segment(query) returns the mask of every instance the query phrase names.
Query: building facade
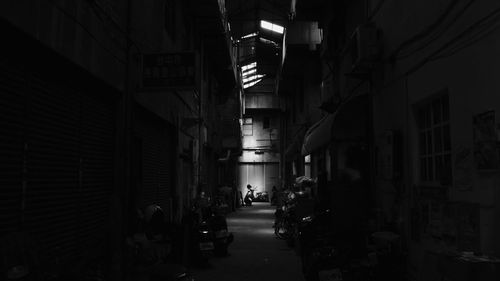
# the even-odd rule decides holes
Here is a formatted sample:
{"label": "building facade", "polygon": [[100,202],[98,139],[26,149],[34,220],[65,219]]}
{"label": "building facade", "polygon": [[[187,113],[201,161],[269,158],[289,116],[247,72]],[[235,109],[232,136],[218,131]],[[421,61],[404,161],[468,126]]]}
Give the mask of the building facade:
{"label": "building facade", "polygon": [[[388,1],[313,1],[309,3],[297,3],[297,20],[317,20],[323,35],[318,51],[320,58],[321,91],[317,91],[318,104],[329,117],[312,117],[314,124],[305,134],[301,157],[311,155],[312,176],[322,177],[321,169],[326,172],[326,185],[334,205],[336,193],[342,189],[341,177],[349,169],[366,172],[362,196],[367,198],[363,217],[373,230],[397,233],[402,240],[410,280],[430,280],[434,278],[453,278],[449,270],[438,267],[442,253],[468,251],[498,255],[498,243],[492,238],[498,236],[499,227],[497,145],[495,107],[496,96],[492,93],[497,87],[494,77],[496,60],[491,57],[498,40],[496,12],[499,5],[493,1],[437,1],[385,3]],[[471,270],[472,264],[450,264],[453,269]],[[350,158],[358,161],[363,158],[367,165],[353,164]]]}
{"label": "building facade", "polygon": [[126,255],[123,247],[126,237],[133,234],[137,212],[152,204],[159,205],[171,223],[180,223],[201,190],[211,195],[219,184],[234,182],[235,174],[226,163],[234,160],[241,149],[240,124],[233,116],[241,113],[241,97],[234,90],[236,75],[234,51],[226,35],[225,4],[221,1],[202,4],[191,1],[156,1],[20,1],[1,4],[0,21],[1,29],[8,38],[0,62],[1,73],[2,135],[2,165],[1,217],[1,235],[7,237],[13,233],[24,233],[38,243],[43,252],[64,264],[92,259],[104,266],[112,279],[121,280],[127,276]]}

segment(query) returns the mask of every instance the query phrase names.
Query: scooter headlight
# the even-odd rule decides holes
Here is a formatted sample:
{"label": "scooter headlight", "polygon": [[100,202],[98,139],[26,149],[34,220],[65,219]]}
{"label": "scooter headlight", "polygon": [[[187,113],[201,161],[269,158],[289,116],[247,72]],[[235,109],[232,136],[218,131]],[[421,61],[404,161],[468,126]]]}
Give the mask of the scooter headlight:
{"label": "scooter headlight", "polygon": [[312,221],[312,217],[311,216],[307,216],[302,218],[302,222],[311,222]]}

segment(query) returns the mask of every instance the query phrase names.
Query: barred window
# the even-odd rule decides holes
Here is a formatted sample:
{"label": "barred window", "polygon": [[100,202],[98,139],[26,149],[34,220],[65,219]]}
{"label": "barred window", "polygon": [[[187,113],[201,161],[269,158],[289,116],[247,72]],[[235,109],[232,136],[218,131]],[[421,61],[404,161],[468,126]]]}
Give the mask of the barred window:
{"label": "barred window", "polygon": [[451,182],[451,145],[450,132],[449,109],[449,99],[447,94],[438,96],[418,106],[417,111],[417,118],[419,137],[419,153],[420,175],[420,180],[425,183],[438,183],[442,185],[449,185]]}

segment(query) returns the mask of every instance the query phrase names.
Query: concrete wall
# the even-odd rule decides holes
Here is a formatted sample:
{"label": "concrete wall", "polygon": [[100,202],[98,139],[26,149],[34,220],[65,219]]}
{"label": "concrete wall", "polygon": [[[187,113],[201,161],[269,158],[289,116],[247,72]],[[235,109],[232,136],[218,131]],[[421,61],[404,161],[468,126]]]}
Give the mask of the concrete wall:
{"label": "concrete wall", "polygon": [[250,184],[255,190],[255,194],[258,192],[267,191],[271,196],[272,187],[274,186],[279,187],[279,163],[239,163],[238,168],[238,172],[240,176],[237,185],[237,190],[241,191],[243,198],[247,192],[246,184]]}
{"label": "concrete wall", "polygon": [[[498,81],[500,60],[496,54],[500,43],[500,33],[497,28],[498,22],[494,19],[482,26],[484,37],[474,42],[477,37],[469,36],[463,41],[452,41],[476,22],[500,7],[500,2],[493,0],[476,1],[467,8],[468,1],[457,1],[452,13],[440,24],[432,26],[455,1],[441,0],[413,1],[409,0],[399,1],[358,0],[325,4],[326,11],[319,16],[324,36],[321,48],[322,92],[317,94],[313,91],[302,99],[311,112],[304,112],[292,118],[294,113],[289,112],[287,136],[292,136],[296,123],[305,122],[310,126],[316,120],[313,108],[330,97],[336,98],[372,92],[374,148],[387,152],[384,141],[389,131],[393,133],[399,145],[392,156],[399,158],[393,165],[394,174],[390,178],[376,173],[374,183],[376,215],[380,225],[391,224],[403,237],[409,252],[409,266],[413,280],[431,280],[431,276],[438,274],[429,265],[429,251],[453,250],[456,246],[447,244],[423,229],[422,222],[412,220],[411,212],[430,202],[443,208],[454,202],[479,203],[479,246],[476,251],[500,255],[500,243],[493,238],[500,236],[500,170],[481,171],[475,167],[472,118],[477,114],[492,110],[498,115],[500,96],[496,94],[500,86]],[[447,91],[449,98],[452,170],[453,178],[450,186],[433,183],[432,187],[448,193],[442,198],[431,198],[423,194],[425,186],[430,184],[420,180],[419,148],[415,110],[416,106],[443,90]],[[352,63],[348,46],[349,39],[357,26],[371,21],[380,33],[381,59],[375,66],[372,73],[372,84],[367,83],[352,91],[361,78],[344,75],[350,72]],[[299,96],[293,90],[298,79],[291,79],[290,97],[287,104],[289,109],[299,113]],[[323,164],[323,151],[312,154],[312,171],[313,177]],[[435,223],[446,229],[446,223],[443,214],[432,214]],[[449,52],[446,46],[454,42],[458,42],[462,45],[471,44],[460,50]],[[428,33],[417,38],[407,49],[404,43],[422,33],[427,27]],[[384,169],[384,163],[377,162],[377,173]],[[446,51],[446,56],[436,58],[438,50]],[[296,64],[297,78],[303,76],[299,70],[302,65]],[[380,10],[374,10],[381,3]],[[285,64],[284,75],[288,71]],[[310,89],[317,87],[312,83]],[[499,122],[496,116],[495,126]],[[419,232],[415,238],[413,232]],[[377,159],[372,155],[374,163]]]}
{"label": "concrete wall", "polygon": [[[276,150],[280,148],[278,147],[279,141],[279,119],[277,115],[271,114],[259,113],[258,115],[254,114],[250,115],[253,120],[253,135],[243,136],[243,149],[266,150],[270,150],[274,144]],[[264,128],[264,118],[269,118],[269,128]],[[244,161],[241,158],[240,161]],[[278,162],[278,159],[274,160]]]}
{"label": "concrete wall", "polygon": [[[244,118],[251,117],[253,122],[253,134],[242,137],[243,150],[241,155],[238,159],[238,176],[237,187],[244,197],[247,191],[245,186],[248,184],[258,187],[258,191],[271,191],[273,185],[279,187],[280,175],[279,169],[280,153],[280,117],[278,113],[263,110],[247,112]],[[264,129],[264,119],[269,118],[269,127]]]}
{"label": "concrete wall", "polygon": [[[472,119],[474,115],[493,109],[497,114],[500,109],[500,98],[496,93],[500,86],[498,80],[500,60],[496,55],[500,42],[500,32],[494,31],[466,48],[448,56],[434,60],[422,65],[423,60],[481,18],[500,7],[499,1],[483,0],[471,5],[455,24],[435,40],[428,42],[425,48],[418,52],[404,51],[410,56],[391,62],[386,60],[383,69],[379,69],[383,77],[375,86],[374,101],[374,117],[375,135],[379,136],[389,129],[400,132],[403,137],[403,157],[406,168],[402,185],[405,186],[404,201],[399,203],[402,209],[399,215],[406,225],[410,225],[409,208],[415,208],[415,202],[426,200],[416,196],[423,183],[419,180],[418,139],[414,106],[442,90],[447,90],[449,97],[453,184],[448,187],[441,187],[448,190],[448,198],[436,204],[445,204],[456,201],[478,203],[480,215],[479,225],[480,239],[480,251],[484,253],[500,255],[500,243],[494,237],[500,236],[500,192],[498,185],[500,178],[500,171],[481,171],[475,168]],[[374,19],[377,26],[382,30],[384,55],[385,59],[404,41],[428,26],[441,15],[450,1],[394,1],[383,6]],[[415,275],[420,281],[428,277],[425,268],[426,250],[453,249],[453,245],[448,245],[433,238],[419,230],[423,233],[420,242],[410,240],[410,254],[411,267],[415,269]],[[395,192],[396,186],[387,181],[379,181],[378,186],[379,195],[388,199]],[[381,198],[379,204],[391,204]]]}
{"label": "concrete wall", "polygon": [[22,0],[18,1],[1,1],[0,6],[0,16],[70,60],[117,89],[122,91],[125,87],[126,37],[125,32],[126,30],[127,10],[126,1],[109,0],[105,1],[35,1]]}

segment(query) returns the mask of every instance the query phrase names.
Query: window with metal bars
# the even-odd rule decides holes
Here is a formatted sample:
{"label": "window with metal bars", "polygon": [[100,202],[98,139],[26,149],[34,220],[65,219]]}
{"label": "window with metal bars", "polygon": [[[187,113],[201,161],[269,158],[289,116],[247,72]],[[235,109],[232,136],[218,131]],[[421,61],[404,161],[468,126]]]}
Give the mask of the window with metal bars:
{"label": "window with metal bars", "polygon": [[422,183],[446,185],[450,185],[452,173],[451,160],[451,143],[450,130],[449,103],[448,93],[437,96],[417,107],[417,120],[419,140],[419,161],[420,179]]}

